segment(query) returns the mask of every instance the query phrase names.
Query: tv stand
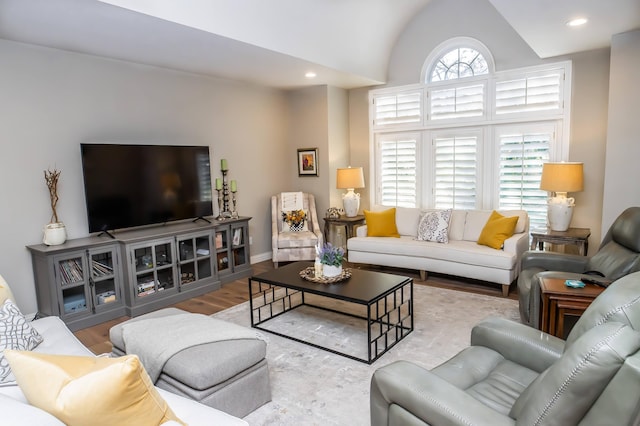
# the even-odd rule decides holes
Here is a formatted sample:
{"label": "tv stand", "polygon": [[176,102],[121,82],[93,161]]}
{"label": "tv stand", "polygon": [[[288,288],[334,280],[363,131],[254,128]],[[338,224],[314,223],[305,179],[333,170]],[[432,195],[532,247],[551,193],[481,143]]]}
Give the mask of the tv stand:
{"label": "tv stand", "polygon": [[[105,230],[98,235],[68,240],[63,244],[55,246],[40,244],[27,247],[32,255],[39,316],[59,316],[72,331],[96,325],[123,316],[135,317],[219,289],[221,285],[251,276],[249,233],[249,216],[220,222],[207,220],[195,222],[190,221],[163,225],[140,229],[121,230],[115,235]],[[102,237],[103,232],[111,238]]]}

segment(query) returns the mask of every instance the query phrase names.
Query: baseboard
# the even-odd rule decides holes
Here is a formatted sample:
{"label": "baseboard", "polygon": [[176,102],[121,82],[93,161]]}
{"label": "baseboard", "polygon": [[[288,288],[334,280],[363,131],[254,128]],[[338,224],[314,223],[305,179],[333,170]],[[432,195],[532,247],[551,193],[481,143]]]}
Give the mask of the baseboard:
{"label": "baseboard", "polygon": [[266,252],[264,253],[259,254],[255,255],[252,255],[250,259],[250,263],[253,264],[269,260],[273,259],[272,258],[272,252]]}

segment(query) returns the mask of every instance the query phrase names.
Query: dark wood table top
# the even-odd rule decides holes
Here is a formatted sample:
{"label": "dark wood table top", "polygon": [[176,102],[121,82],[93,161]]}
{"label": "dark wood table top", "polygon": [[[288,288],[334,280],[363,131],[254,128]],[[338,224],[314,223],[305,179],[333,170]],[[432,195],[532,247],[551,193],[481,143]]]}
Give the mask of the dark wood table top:
{"label": "dark wood table top", "polygon": [[299,273],[307,267],[314,267],[312,262],[295,262],[251,277],[250,280],[302,291],[359,304],[368,304],[402,286],[412,282],[411,278],[392,274],[356,269],[351,269],[352,276],[347,280],[332,284],[315,283],[302,278]]}

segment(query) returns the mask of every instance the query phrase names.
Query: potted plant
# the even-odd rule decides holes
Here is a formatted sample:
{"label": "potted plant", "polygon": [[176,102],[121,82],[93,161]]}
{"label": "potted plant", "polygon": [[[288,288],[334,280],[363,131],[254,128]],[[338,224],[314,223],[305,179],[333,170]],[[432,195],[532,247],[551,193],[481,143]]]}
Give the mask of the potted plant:
{"label": "potted plant", "polygon": [[56,208],[59,199],[58,194],[58,183],[61,171],[55,170],[45,170],[44,173],[45,181],[49,191],[50,199],[50,203],[52,210],[52,215],[50,221],[50,223],[45,226],[43,242],[47,245],[58,245],[64,243],[66,240],[66,229],[64,224],[59,221]]}
{"label": "potted plant", "polygon": [[340,275],[342,272],[342,263],[344,260],[345,253],[343,248],[334,246],[330,243],[326,243],[322,248],[318,250],[318,257],[322,266],[322,274],[326,277],[332,277]]}

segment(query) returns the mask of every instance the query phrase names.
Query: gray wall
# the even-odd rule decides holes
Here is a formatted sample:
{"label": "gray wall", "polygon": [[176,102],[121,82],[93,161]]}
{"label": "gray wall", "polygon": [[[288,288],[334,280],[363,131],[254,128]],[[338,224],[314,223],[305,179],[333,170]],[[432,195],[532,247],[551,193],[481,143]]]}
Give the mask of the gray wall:
{"label": "gray wall", "polygon": [[[609,49],[598,50],[569,56],[541,60],[509,25],[487,0],[434,0],[408,24],[405,31],[400,35],[390,57],[388,86],[394,86],[419,83],[424,62],[433,49],[450,38],[463,36],[475,38],[487,46],[493,55],[497,71],[568,60],[573,62],[573,94],[569,160],[585,162],[585,192],[570,194],[576,198],[576,206],[571,226],[592,228],[590,252],[596,249],[601,239],[602,191],[604,171],[604,157],[607,126],[607,106],[609,71]],[[351,156],[365,162],[369,171],[373,160],[370,147],[372,142],[368,136],[368,100],[363,88],[350,92],[350,112]],[[369,186],[367,203],[374,198],[373,188]]]}
{"label": "gray wall", "polygon": [[640,180],[640,168],[637,163],[640,156],[640,85],[638,81],[638,69],[640,69],[640,31],[634,31],[614,36],[612,40],[611,57],[611,68],[609,98],[609,124],[606,148],[606,170],[604,184],[604,212],[602,220],[603,229],[607,229],[619,214],[626,208],[632,206],[640,206],[640,190],[638,184]]}
{"label": "gray wall", "polygon": [[[208,145],[211,151],[212,178],[220,177],[219,160],[226,157],[230,169],[229,178],[237,180],[239,214],[252,217],[249,230],[253,238],[252,255],[271,257],[269,196],[290,187],[289,183],[296,172],[295,154],[288,144],[289,109],[286,92],[229,81],[0,40],[0,91],[2,98],[0,105],[0,137],[2,153],[0,157],[0,191],[4,204],[1,210],[0,273],[10,284],[20,307],[26,315],[37,310],[30,256],[25,246],[42,242],[42,227],[50,220],[49,198],[42,171],[54,167],[62,171],[59,186],[59,217],[67,226],[69,239],[88,235],[79,144],[83,142],[154,143]],[[314,143],[299,138],[301,144]]]}

